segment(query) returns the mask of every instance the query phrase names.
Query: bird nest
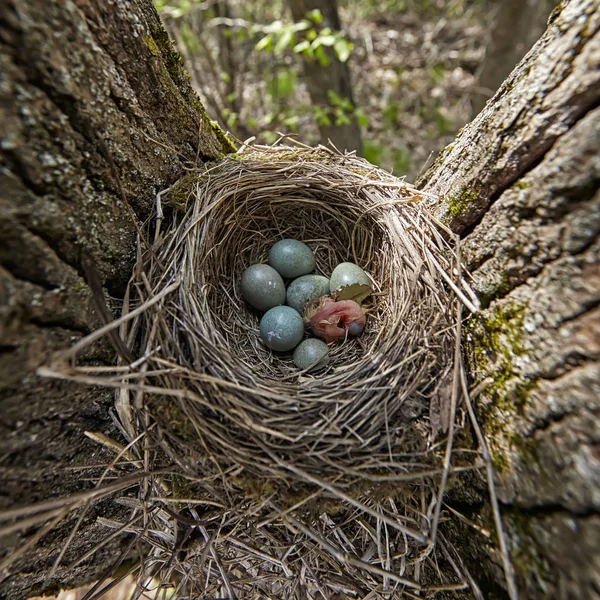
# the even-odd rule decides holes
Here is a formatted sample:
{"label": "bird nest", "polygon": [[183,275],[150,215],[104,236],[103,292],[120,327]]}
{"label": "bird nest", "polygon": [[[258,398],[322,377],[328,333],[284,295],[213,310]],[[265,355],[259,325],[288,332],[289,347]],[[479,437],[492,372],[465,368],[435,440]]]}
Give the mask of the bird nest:
{"label": "bird nest", "polygon": [[[450,465],[460,386],[460,325],[462,309],[475,310],[477,302],[462,273],[457,238],[431,215],[437,200],[362,159],[325,148],[250,146],[204,170],[194,171],[157,197],[157,214],[139,240],[138,257],[120,318],[83,340],[54,363],[52,374],[115,388],[119,425],[129,444],[120,450],[143,480],[137,498],[121,499],[132,512],[126,524],[106,521],[106,526],[139,534],[152,548],[136,568],[145,582],[158,575],[162,586],[176,586],[176,597],[194,593],[208,597],[327,598],[398,597],[427,589],[431,593],[468,587],[468,578],[438,530],[443,493],[449,478],[470,464],[456,460]],[[328,368],[313,375],[295,368],[290,355],[272,353],[258,337],[259,315],[242,300],[239,284],[242,271],[251,264],[265,262],[270,245],[284,237],[302,240],[315,252],[316,272],[328,276],[339,262],[352,261],[367,270],[375,291],[365,306],[368,317],[364,335],[332,346]],[[103,335],[112,340],[121,356],[115,368],[77,365],[77,354]]]}

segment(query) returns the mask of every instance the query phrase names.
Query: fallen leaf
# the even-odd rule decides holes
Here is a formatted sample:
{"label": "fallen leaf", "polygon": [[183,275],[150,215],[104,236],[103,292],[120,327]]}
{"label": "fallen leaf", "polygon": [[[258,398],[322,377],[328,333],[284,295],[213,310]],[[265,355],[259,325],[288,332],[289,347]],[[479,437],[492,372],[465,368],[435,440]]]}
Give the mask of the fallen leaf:
{"label": "fallen leaf", "polygon": [[356,283],[356,284],[347,285],[336,291],[334,297],[335,301],[352,300],[359,304],[361,304],[366,298],[372,294],[372,290],[370,286],[363,284]]}

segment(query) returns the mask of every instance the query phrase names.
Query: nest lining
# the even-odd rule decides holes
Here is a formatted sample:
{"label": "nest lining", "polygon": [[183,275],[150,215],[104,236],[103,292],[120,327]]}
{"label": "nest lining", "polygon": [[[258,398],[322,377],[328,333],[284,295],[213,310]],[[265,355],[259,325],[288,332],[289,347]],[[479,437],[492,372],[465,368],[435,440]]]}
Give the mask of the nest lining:
{"label": "nest lining", "polygon": [[[444,445],[434,443],[439,432],[453,427],[456,404],[455,390],[461,305],[476,309],[476,299],[461,274],[457,239],[431,216],[429,209],[436,200],[361,159],[328,150],[249,146],[193,178],[185,177],[187,209],[165,222],[162,197],[181,196],[181,188],[159,196],[156,219],[140,246],[120,329],[127,346],[135,349],[138,360],[102,377],[81,367],[79,380],[117,387],[117,408],[124,433],[133,445],[143,436],[155,450],[136,449],[147,471],[170,464],[179,467],[177,478],[153,477],[148,484],[161,498],[187,480],[188,514],[213,525],[214,564],[200,566],[187,560],[178,565],[187,582],[197,579],[206,591],[211,576],[213,594],[230,593],[233,580],[250,596],[259,591],[295,598],[299,572],[312,590],[343,590],[350,597],[376,589],[420,588],[426,580],[440,584],[440,562],[430,541],[437,523],[430,510],[439,504],[449,467]],[[330,368],[313,376],[298,371],[288,355],[274,354],[259,341],[259,315],[245,304],[238,289],[241,272],[252,263],[265,262],[269,247],[284,236],[300,239],[314,249],[318,272],[328,277],[337,263],[351,260],[371,275],[375,293],[370,303],[365,334],[332,348]],[[441,578],[452,590],[467,584],[452,558],[449,576]],[[293,569],[275,558],[282,548],[298,554]],[[374,563],[367,559],[375,530],[380,556]],[[158,554],[173,570],[172,560],[164,548]],[[382,558],[382,535],[386,535],[386,559]],[[235,575],[235,566],[244,566],[245,576]],[[403,553],[401,569],[392,557]]]}

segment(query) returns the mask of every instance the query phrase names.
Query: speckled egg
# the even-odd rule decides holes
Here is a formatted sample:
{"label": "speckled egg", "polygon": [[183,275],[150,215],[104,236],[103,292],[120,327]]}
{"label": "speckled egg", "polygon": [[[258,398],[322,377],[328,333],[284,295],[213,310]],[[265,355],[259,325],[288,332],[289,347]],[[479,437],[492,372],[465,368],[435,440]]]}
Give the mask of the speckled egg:
{"label": "speckled egg", "polygon": [[329,281],[326,277],[319,275],[304,275],[291,282],[287,291],[287,304],[295,309],[303,315],[307,306],[330,293]]}
{"label": "speckled egg", "polygon": [[309,273],[313,271],[315,267],[315,259],[312,250],[304,243],[294,239],[284,239],[275,243],[271,248],[269,252],[269,263],[274,269],[278,271],[283,278],[292,279]]}
{"label": "speckled egg", "polygon": [[332,293],[347,285],[360,284],[371,286],[371,283],[365,271],[355,264],[350,262],[344,262],[336,266],[330,278],[330,290]]}
{"label": "speckled egg", "polygon": [[309,372],[321,370],[329,364],[330,360],[328,354],[329,350],[327,344],[320,340],[314,338],[310,338],[303,341],[298,345],[293,354],[293,361],[298,368],[304,370],[313,365],[309,370]]}
{"label": "speckled egg", "polygon": [[243,273],[241,279],[241,289],[244,299],[252,306],[262,311],[266,311],[274,307],[285,303],[286,293],[285,286],[282,278],[278,272],[270,266],[265,264],[256,264],[247,268]]}
{"label": "speckled egg", "polygon": [[304,333],[304,323],[301,315],[294,309],[288,306],[277,306],[267,311],[260,321],[260,337],[267,346],[273,350],[282,352],[290,350],[296,347],[302,340]]}

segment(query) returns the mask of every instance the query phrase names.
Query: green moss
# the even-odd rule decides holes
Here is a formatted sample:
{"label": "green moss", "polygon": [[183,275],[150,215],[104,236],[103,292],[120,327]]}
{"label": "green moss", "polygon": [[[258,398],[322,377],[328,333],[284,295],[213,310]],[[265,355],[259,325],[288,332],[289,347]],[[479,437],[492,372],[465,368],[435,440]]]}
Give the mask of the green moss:
{"label": "green moss", "polygon": [[235,143],[227,136],[226,132],[222,129],[218,123],[210,118],[196,93],[192,89],[193,95],[190,99],[192,104],[197,112],[201,114],[204,126],[208,129],[212,129],[220,143],[224,154],[231,154],[237,152],[238,149]]}
{"label": "green moss", "polygon": [[524,331],[523,324],[526,306],[518,303],[510,303],[494,310],[490,309],[480,315],[479,320],[474,319],[470,324],[470,329],[474,339],[472,346],[475,361],[478,367],[487,367],[490,359],[489,355],[490,351],[494,354],[499,364],[496,368],[497,377],[493,387],[501,387],[502,382],[515,375],[513,364],[515,356],[523,355],[525,351],[523,344]]}
{"label": "green moss", "polygon": [[[160,20],[156,22],[144,39],[152,55],[162,58],[168,77],[163,77],[162,83],[166,89],[171,89],[174,85],[187,101],[192,105],[194,109],[201,117],[204,131],[213,131],[220,143],[223,154],[236,152],[237,148],[233,142],[216,122],[211,120],[195,91],[190,87],[190,76],[185,67],[181,56],[174,48],[169,36],[160,23]],[[181,106],[182,119],[185,123],[188,119],[187,111]]]}
{"label": "green moss", "polygon": [[513,185],[519,189],[526,189],[530,187],[532,185],[522,180],[520,180]]}
{"label": "green moss", "polygon": [[519,369],[515,364],[515,359],[525,354],[523,322],[527,306],[517,303],[512,303],[493,310],[489,309],[468,323],[469,342],[465,345],[471,369],[480,380],[490,374],[494,381],[485,389],[485,395],[489,400],[480,411],[480,417],[485,430],[490,440],[490,451],[497,470],[501,473],[510,467],[505,448],[512,446],[519,448],[519,453],[530,450],[529,445],[513,432],[515,419],[519,418],[529,400],[530,393],[536,386],[536,382],[522,377]]}
{"label": "green moss", "polygon": [[491,458],[497,473],[501,474],[507,472],[510,467],[510,463],[505,452],[503,452],[492,447],[490,451]]}
{"label": "green moss", "polygon": [[445,203],[449,216],[453,217],[457,216],[461,216],[467,213],[471,206],[478,198],[478,194],[476,190],[468,186],[463,186],[457,194],[446,198]]}
{"label": "green moss", "polygon": [[143,37],[147,45],[151,52],[154,56],[161,56],[161,53],[159,48],[154,39],[151,35],[147,34]]}
{"label": "green moss", "polygon": [[187,98],[196,111],[201,117],[205,130],[212,130],[220,142],[223,149],[224,154],[237,152],[237,147],[218,124],[218,123],[210,118],[195,91],[191,88],[190,81],[190,76],[185,67],[184,62],[181,56],[173,47],[167,34],[162,46],[163,50],[162,56],[165,57],[165,65],[171,81],[178,87],[184,84],[190,87],[190,93]]}
{"label": "green moss", "polygon": [[192,196],[193,190],[201,177],[195,172],[190,172],[180,179],[171,189],[167,197],[167,203],[176,210],[181,212],[185,212],[189,200]]}

